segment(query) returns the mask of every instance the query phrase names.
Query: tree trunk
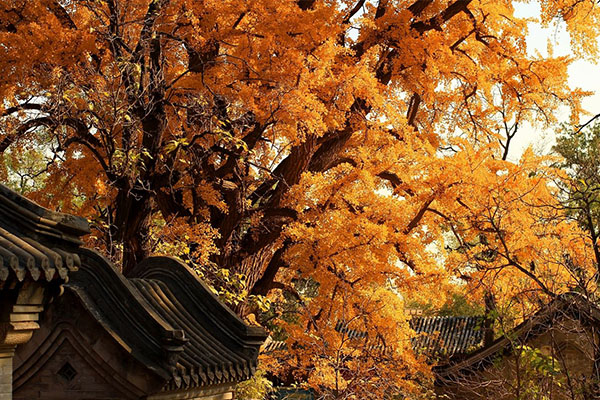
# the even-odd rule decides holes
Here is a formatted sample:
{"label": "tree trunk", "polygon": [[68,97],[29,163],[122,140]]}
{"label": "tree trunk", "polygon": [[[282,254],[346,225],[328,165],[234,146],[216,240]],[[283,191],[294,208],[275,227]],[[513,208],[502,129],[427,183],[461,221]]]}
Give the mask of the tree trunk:
{"label": "tree trunk", "polygon": [[494,296],[490,292],[486,292],[484,296],[485,310],[485,316],[483,329],[484,339],[484,347],[489,345],[493,342],[494,338],[494,333],[493,328],[494,318],[493,313],[495,309],[495,305]]}
{"label": "tree trunk", "polygon": [[114,228],[117,242],[123,244],[122,271],[125,273],[130,270],[149,255],[148,245],[151,210],[151,201],[150,194],[147,190],[138,188],[129,188],[128,184],[126,187],[120,190],[117,196],[115,207],[116,211]]}

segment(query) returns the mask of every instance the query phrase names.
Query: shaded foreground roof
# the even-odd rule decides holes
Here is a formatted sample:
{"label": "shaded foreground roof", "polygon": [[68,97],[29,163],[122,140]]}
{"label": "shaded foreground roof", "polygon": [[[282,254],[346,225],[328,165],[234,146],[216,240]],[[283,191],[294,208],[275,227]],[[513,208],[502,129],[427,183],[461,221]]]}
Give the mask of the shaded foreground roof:
{"label": "shaded foreground roof", "polygon": [[35,281],[42,279],[49,281],[58,278],[65,279],[69,271],[75,271],[80,265],[80,260],[76,252],[81,242],[79,237],[89,233],[89,226],[86,219],[45,209],[14,192],[0,184],[0,281],[5,281],[13,277],[20,281],[31,279]]}
{"label": "shaded foreground roof", "polygon": [[434,317],[414,317],[410,322],[411,327],[418,335],[411,339],[412,346],[415,351],[448,356],[468,353],[481,345],[483,337],[482,322],[482,317],[465,316],[436,316]]}
{"label": "shaded foreground roof", "polygon": [[155,312],[167,322],[171,327],[184,331],[187,340],[179,357],[170,386],[176,388],[183,386],[241,381],[250,378],[255,370],[259,348],[266,338],[266,332],[260,327],[247,325],[231,310],[220,301],[209,288],[205,286],[193,271],[176,259],[168,257],[153,257],[144,261],[132,272],[130,280]]}
{"label": "shaded foreground roof", "polygon": [[[86,219],[45,209],[0,184],[0,290],[8,280],[60,280],[67,293],[60,299],[70,299],[61,312],[60,318],[77,329],[79,310],[83,310],[113,339],[112,343],[131,359],[117,359],[121,366],[138,365],[140,373],[162,391],[199,388],[211,385],[232,383],[250,378],[256,367],[259,348],[267,335],[261,327],[248,326],[201,282],[196,273],[178,260],[168,257],[152,257],[141,263],[126,277],[104,257],[95,251],[80,247],[82,243],[79,237],[90,232]],[[62,328],[49,326],[39,331],[38,343],[53,343]],[[114,361],[96,348],[99,343],[87,343],[85,350],[103,360],[109,369]],[[45,351],[49,358],[55,350],[50,346],[34,350],[33,359],[39,359]],[[118,376],[116,380],[128,380],[134,386],[140,382],[139,377]],[[31,377],[28,363],[23,361],[23,382]],[[117,369],[113,368],[111,376],[116,374]],[[20,380],[18,372],[14,379]]]}
{"label": "shaded foreground roof", "polygon": [[166,380],[162,390],[188,389],[249,379],[256,368],[258,349],[267,336],[263,329],[246,325],[237,315],[216,298],[214,294],[200,281],[195,273],[178,260],[168,257],[152,257],[139,264],[127,278],[120,273],[102,256],[90,250],[82,249],[80,253],[82,260],[82,267],[71,276],[71,280],[65,287],[79,298],[82,304],[115,340],[135,358],[150,370]]}

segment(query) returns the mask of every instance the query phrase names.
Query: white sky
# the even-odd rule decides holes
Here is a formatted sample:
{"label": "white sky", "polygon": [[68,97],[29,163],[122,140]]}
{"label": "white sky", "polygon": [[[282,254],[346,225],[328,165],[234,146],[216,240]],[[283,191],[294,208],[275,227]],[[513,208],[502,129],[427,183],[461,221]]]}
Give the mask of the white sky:
{"label": "white sky", "polygon": [[[583,101],[583,108],[592,115],[600,113],[600,65],[587,61],[574,61],[569,68],[569,83],[572,88],[578,87],[595,93]],[[553,46],[555,56],[570,55],[570,38],[563,25],[543,29],[539,23],[530,23],[527,40],[528,52],[533,54],[537,51],[543,55],[547,55],[547,46],[549,40]],[[545,129],[541,127],[535,128],[525,125],[517,134],[511,146],[509,156],[510,160],[516,161],[527,147],[531,145],[537,152],[548,152],[554,141],[554,133],[553,128]],[[522,17],[538,17],[541,10],[536,1],[531,3],[518,3],[516,7],[516,15]],[[560,122],[569,122],[569,111],[565,109],[560,112],[557,118]],[[581,122],[587,121],[587,116],[583,116]]]}

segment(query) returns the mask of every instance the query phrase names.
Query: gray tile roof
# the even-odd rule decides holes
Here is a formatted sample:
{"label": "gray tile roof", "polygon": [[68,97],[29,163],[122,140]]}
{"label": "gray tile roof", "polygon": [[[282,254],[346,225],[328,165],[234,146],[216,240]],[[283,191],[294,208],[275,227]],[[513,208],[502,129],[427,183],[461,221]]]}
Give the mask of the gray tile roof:
{"label": "gray tile roof", "polygon": [[254,338],[254,343],[246,337],[237,337],[229,331],[229,327],[215,326],[214,316],[208,313],[197,312],[193,305],[186,301],[163,281],[155,279],[132,279],[131,281],[142,295],[159,315],[174,328],[183,331],[187,340],[177,361],[178,366],[174,371],[170,389],[178,389],[182,387],[192,387],[229,382],[235,382],[249,379],[252,375],[256,368],[256,356],[258,352],[258,347],[266,335],[262,331],[258,332],[258,336]]}
{"label": "gray tile roof", "polygon": [[[564,319],[570,323],[575,322],[596,329],[600,324],[600,308],[597,303],[591,300],[581,293],[573,292],[567,292],[557,296],[531,316],[514,328],[508,333],[497,338],[493,342],[470,353],[465,357],[461,357],[439,366],[434,369],[438,384],[452,384],[464,378],[464,374],[470,374],[494,364],[498,358],[510,354],[514,349],[516,344],[530,343],[533,339],[546,332],[552,327],[556,328],[561,325],[560,321]],[[569,324],[569,330],[573,328]]]}
{"label": "gray tile roof", "polygon": [[261,353],[266,354],[268,354],[276,351],[285,350],[287,349],[287,345],[286,341],[282,340],[273,340],[271,336],[269,336],[262,347],[261,348]]}
{"label": "gray tile roof", "polygon": [[482,317],[444,316],[436,316],[434,317],[414,317],[410,322],[410,326],[418,334],[411,341],[413,348],[417,351],[423,353],[450,356],[461,354],[465,354],[481,346],[483,337],[482,322]]}
{"label": "gray tile roof", "polygon": [[250,378],[256,369],[258,352],[267,335],[262,328],[245,324],[240,318],[216,297],[199,279],[196,274],[180,261],[169,257],[149,257],[124,276],[104,258],[91,250],[81,249],[80,253],[82,260],[82,267],[70,276],[70,282],[64,286],[79,297],[83,305],[138,361],[167,380],[163,390],[183,390],[219,384],[233,383]]}
{"label": "gray tile roof", "polygon": [[[482,317],[449,316],[415,316],[410,321],[410,325],[417,335],[411,339],[411,344],[414,350],[418,352],[437,356],[441,355],[449,357],[454,355],[465,354],[481,346],[483,338],[483,333],[481,329]],[[368,333],[348,328],[341,320],[335,327],[336,331],[352,339],[364,339],[368,337]],[[264,354],[288,349],[285,341],[273,340],[269,337],[261,350]],[[380,347],[375,345],[373,349]]]}
{"label": "gray tile roof", "polygon": [[[248,325],[216,297],[189,267],[174,258],[166,257],[150,257],[139,264],[125,276],[107,259],[95,251],[81,247],[80,236],[89,233],[89,225],[86,219],[45,209],[0,184],[0,289],[17,280],[58,280],[64,290],[63,298],[71,300],[60,313],[76,326],[82,307],[124,352],[118,354],[119,362],[129,366],[134,362],[147,372],[144,376],[133,376],[135,368],[131,369],[132,376],[118,377],[119,386],[131,378],[132,388],[149,377],[164,392],[201,388],[221,384],[229,385],[251,377],[256,368],[259,349],[267,335],[262,328]],[[51,331],[49,326],[43,333],[50,335],[64,330]],[[99,342],[93,345],[94,351],[104,345]],[[126,354],[133,359],[122,359]],[[105,363],[104,355],[98,356]]]}
{"label": "gray tile roof", "polygon": [[89,233],[89,225],[85,219],[62,213],[50,211],[28,200],[0,184],[0,281],[5,281],[13,277],[20,281],[27,279],[37,280],[44,279],[48,281],[59,278],[65,280],[68,272],[76,270],[80,265],[80,260],[76,252],[81,243],[80,236]]}

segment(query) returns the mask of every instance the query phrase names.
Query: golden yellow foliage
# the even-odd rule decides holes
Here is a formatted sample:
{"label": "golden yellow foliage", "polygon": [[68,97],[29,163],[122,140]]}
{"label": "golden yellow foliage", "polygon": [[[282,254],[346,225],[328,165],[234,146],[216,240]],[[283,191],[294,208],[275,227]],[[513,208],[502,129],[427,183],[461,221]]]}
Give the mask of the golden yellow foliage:
{"label": "golden yellow foliage", "polygon": [[[0,0],[0,176],[29,192],[40,203],[78,213],[93,220],[95,233],[88,239],[128,269],[155,250],[181,254],[192,264],[212,264],[218,273],[227,275],[229,285],[254,298],[260,309],[269,307],[281,333],[289,337],[290,354],[278,368],[292,370],[309,384],[340,398],[382,398],[384,391],[418,391],[427,382],[427,367],[410,349],[405,298],[443,304],[447,292],[466,287],[475,298],[487,290],[496,293],[498,299],[521,298],[532,290],[549,295],[570,289],[574,264],[586,269],[587,249],[578,231],[557,209],[551,180],[563,177],[529,151],[517,164],[505,161],[511,140],[525,122],[550,125],[559,106],[569,106],[575,122],[581,112],[581,99],[586,93],[567,86],[568,57],[532,56],[526,52],[527,21],[514,16],[514,2],[508,0]],[[541,0],[541,22],[563,21],[571,36],[576,56],[595,57],[600,10],[591,0]],[[338,323],[366,334],[364,340],[346,339],[336,328]],[[234,296],[241,312],[257,311]],[[232,285],[232,277],[243,277],[244,284]]]}

